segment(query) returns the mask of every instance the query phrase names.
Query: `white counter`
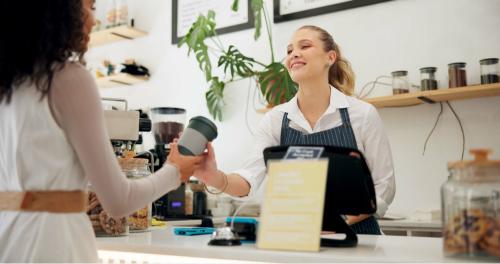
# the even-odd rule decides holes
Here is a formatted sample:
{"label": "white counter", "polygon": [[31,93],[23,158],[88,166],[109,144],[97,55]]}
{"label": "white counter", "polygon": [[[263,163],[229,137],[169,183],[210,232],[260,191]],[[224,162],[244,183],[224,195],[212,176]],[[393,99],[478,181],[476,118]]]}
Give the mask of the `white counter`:
{"label": "white counter", "polygon": [[[261,262],[462,262],[467,260],[444,257],[442,251],[442,239],[438,238],[387,236],[360,235],[358,247],[352,248],[321,248],[320,252],[315,253],[282,251],[274,251],[257,249],[255,244],[243,244],[242,246],[224,247],[207,246],[210,235],[194,236],[177,236],[173,234],[171,228],[159,229],[144,233],[134,233],[124,237],[97,238],[98,246],[102,258],[108,259],[112,256],[117,256],[116,252],[128,252],[128,257],[139,254],[154,254],[162,259],[149,258],[146,262],[159,262],[168,261],[171,256],[174,262],[196,262],[201,258],[208,259],[208,262],[224,262],[224,260],[231,260]],[[135,259],[134,262],[143,262],[147,260]],[[133,262],[129,259],[121,262]]]}
{"label": "white counter", "polygon": [[409,219],[394,220],[390,220],[378,219],[379,224],[384,233],[391,234],[391,231],[400,231],[404,232],[408,236],[412,236],[416,234],[421,234],[426,233],[430,236],[438,237],[436,236],[442,236],[442,224],[440,220],[426,221],[421,221]]}

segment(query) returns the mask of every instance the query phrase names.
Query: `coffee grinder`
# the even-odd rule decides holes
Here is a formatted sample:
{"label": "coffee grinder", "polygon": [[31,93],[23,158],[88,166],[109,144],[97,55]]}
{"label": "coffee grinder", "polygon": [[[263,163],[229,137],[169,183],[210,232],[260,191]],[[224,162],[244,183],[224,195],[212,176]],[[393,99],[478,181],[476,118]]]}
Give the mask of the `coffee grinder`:
{"label": "coffee grinder", "polygon": [[[155,156],[155,171],[159,170],[165,162],[170,152],[170,143],[172,143],[175,138],[179,138],[181,132],[183,131],[186,120],[186,110],[181,108],[165,107],[156,107],[151,109],[151,117],[153,125],[153,133],[155,140],[155,147],[151,151]],[[186,218],[185,209],[185,185],[181,184],[179,188],[168,193],[157,200],[153,204],[153,216],[158,219],[163,220],[184,219]]]}

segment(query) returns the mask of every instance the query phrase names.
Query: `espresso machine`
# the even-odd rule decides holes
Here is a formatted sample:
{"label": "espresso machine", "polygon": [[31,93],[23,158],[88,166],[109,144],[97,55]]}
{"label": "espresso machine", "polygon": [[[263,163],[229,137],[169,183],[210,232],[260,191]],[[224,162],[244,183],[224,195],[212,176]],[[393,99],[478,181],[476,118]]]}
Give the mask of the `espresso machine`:
{"label": "espresso machine", "polygon": [[[161,168],[167,159],[170,152],[170,143],[172,143],[175,138],[179,138],[184,128],[186,120],[186,110],[181,108],[167,107],[154,107],[156,108],[151,108],[150,113],[153,125],[153,133],[155,140],[155,148],[150,150],[155,155],[155,171]],[[157,200],[153,204],[153,216],[158,219],[163,220],[179,220],[191,218],[190,216],[186,216],[185,209],[185,185],[181,184],[179,188],[171,191]]]}
{"label": "espresso machine", "polygon": [[[141,132],[151,132],[151,121],[147,115],[140,110],[133,110],[129,111],[127,101],[123,99],[109,98],[102,98],[102,102],[113,103],[118,103],[123,104],[124,107],[117,107],[108,105],[104,107],[104,120],[107,131],[116,156],[121,157],[127,151],[135,153],[135,146],[142,143],[142,137]],[[152,160],[152,155],[150,155]]]}

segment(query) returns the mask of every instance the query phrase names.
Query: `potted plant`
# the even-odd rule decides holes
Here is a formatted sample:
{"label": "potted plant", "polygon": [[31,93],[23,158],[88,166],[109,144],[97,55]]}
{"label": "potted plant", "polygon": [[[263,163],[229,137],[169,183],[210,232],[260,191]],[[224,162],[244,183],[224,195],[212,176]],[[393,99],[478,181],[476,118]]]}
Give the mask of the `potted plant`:
{"label": "potted plant", "polygon": [[[222,109],[224,105],[223,96],[224,89],[226,84],[234,81],[238,78],[255,78],[262,93],[269,105],[273,106],[288,101],[293,97],[297,91],[297,86],[290,77],[287,70],[283,64],[275,59],[272,41],[271,24],[269,20],[269,16],[264,5],[264,0],[250,0],[255,22],[254,24],[255,28],[254,39],[257,40],[260,36],[263,15],[269,43],[271,61],[268,63],[263,63],[241,53],[234,45],[229,45],[226,49],[216,33],[215,12],[210,10],[207,15],[199,15],[190,28],[186,36],[181,39],[178,46],[188,45],[188,56],[193,51],[200,68],[204,72],[206,80],[210,85],[206,95],[207,106],[211,115],[218,120],[222,120]],[[209,52],[215,54],[217,61],[216,67],[223,69],[224,77],[217,76],[212,73],[212,63]],[[234,0],[231,7],[235,12],[238,8],[238,0]],[[207,41],[216,46],[208,46]]]}

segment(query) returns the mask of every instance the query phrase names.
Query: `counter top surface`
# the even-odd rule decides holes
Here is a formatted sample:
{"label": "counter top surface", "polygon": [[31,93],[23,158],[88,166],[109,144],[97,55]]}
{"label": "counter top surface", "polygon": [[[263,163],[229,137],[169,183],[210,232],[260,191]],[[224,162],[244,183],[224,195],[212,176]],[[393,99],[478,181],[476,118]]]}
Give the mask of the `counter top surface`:
{"label": "counter top surface", "polygon": [[378,224],[379,222],[380,227],[396,227],[417,228],[433,228],[440,229],[442,226],[441,220],[420,220],[404,219],[392,220],[378,219]]}
{"label": "counter top surface", "polygon": [[442,239],[438,238],[416,237],[359,235],[359,245],[354,248],[321,248],[319,252],[276,251],[257,249],[255,244],[243,244],[242,246],[224,247],[209,246],[210,235],[190,236],[177,236],[173,234],[172,227],[157,229],[142,233],[132,233],[128,236],[122,237],[98,237],[97,241],[99,250],[129,252],[133,253],[152,254],[201,258],[224,259],[264,262],[463,262],[469,260],[444,257],[442,250]]}

